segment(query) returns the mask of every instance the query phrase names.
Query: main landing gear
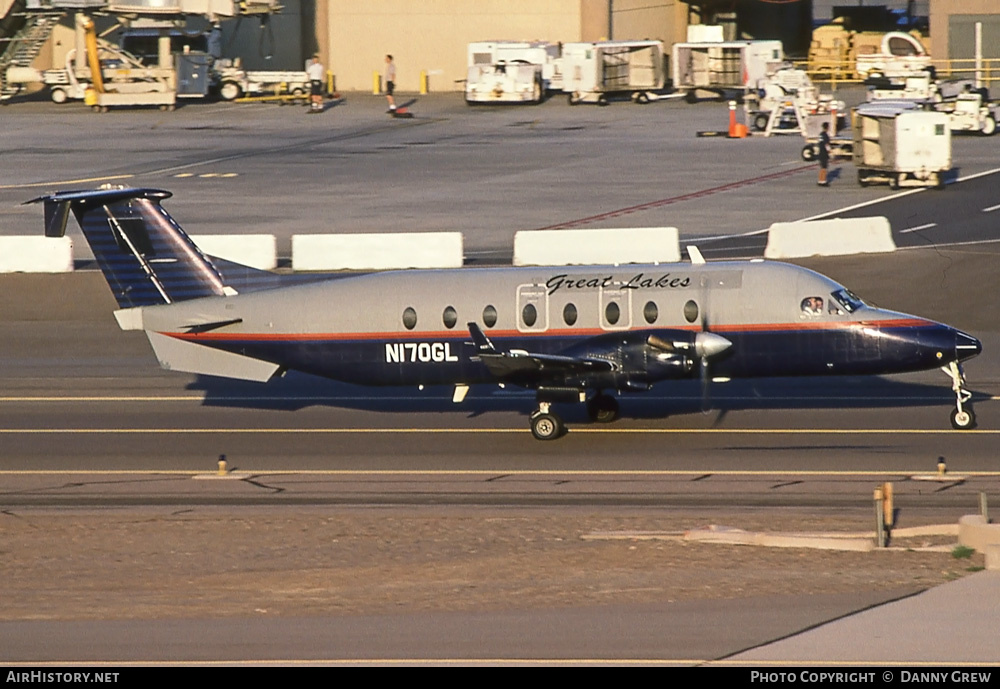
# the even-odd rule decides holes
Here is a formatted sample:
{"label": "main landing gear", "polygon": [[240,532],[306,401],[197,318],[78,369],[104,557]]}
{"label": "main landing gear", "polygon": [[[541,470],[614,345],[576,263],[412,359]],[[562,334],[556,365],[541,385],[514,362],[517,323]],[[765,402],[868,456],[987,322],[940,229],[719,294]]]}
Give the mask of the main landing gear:
{"label": "main landing gear", "polygon": [[618,402],[614,397],[599,393],[587,401],[587,410],[589,418],[594,422],[603,423],[610,423],[618,419],[620,410]]}
{"label": "main landing gear", "polygon": [[951,413],[950,419],[952,427],[957,430],[968,430],[976,427],[976,418],[971,406],[967,405],[973,394],[964,387],[965,383],[964,374],[960,365],[953,361],[941,369],[952,379],[952,388],[956,395],[956,408]]}

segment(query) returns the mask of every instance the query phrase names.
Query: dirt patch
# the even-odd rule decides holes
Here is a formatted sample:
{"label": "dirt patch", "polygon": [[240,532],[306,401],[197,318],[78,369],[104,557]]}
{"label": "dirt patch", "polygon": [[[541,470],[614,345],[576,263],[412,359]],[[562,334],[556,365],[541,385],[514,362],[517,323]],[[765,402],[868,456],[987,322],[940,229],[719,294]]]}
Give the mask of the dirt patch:
{"label": "dirt patch", "polygon": [[672,515],[661,510],[555,509],[437,507],[433,508],[230,509],[214,508],[171,513],[153,508],[116,511],[9,511],[0,515],[0,574],[7,595],[0,597],[0,619],[123,619],[471,610],[537,609],[600,604],[643,603],[785,594],[836,593],[930,587],[961,576],[982,564],[982,555],[961,559],[922,548],[941,543],[941,538],[923,537],[894,545],[912,548],[864,553],[691,543],[680,540],[605,540],[586,537],[597,532],[634,531],[678,532],[716,522],[756,531],[864,531],[872,526],[863,518],[790,514]]}

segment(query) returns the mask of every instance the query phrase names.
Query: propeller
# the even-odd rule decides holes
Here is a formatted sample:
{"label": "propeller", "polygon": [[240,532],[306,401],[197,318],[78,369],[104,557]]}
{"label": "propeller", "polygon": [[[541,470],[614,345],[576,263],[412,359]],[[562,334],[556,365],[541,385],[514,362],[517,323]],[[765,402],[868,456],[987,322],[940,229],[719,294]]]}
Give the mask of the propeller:
{"label": "propeller", "polygon": [[701,409],[703,413],[711,410],[710,385],[711,380],[710,369],[710,358],[722,353],[732,346],[732,342],[722,336],[710,331],[709,310],[709,297],[711,293],[708,283],[711,278],[707,275],[702,275],[700,279],[701,307],[700,331],[695,335],[695,353],[699,360],[699,376],[701,384]]}

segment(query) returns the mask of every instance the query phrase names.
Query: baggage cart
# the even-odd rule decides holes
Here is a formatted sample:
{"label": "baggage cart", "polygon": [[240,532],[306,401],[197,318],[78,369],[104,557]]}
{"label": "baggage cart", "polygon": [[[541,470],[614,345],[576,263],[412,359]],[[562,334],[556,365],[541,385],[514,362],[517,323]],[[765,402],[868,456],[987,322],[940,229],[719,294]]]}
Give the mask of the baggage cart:
{"label": "baggage cart", "polygon": [[569,104],[587,103],[607,105],[609,96],[615,94],[629,94],[636,103],[645,103],[657,98],[665,83],[663,44],[661,41],[644,40],[640,41],[611,41],[567,43],[562,46],[561,70],[563,78],[563,91],[567,92]]}
{"label": "baggage cart", "polygon": [[947,113],[920,110],[912,103],[901,103],[864,104],[855,109],[853,120],[853,161],[857,170],[858,184],[864,186],[874,183],[887,183],[893,188],[904,186],[927,186],[943,188],[945,175],[952,167],[951,131]]}

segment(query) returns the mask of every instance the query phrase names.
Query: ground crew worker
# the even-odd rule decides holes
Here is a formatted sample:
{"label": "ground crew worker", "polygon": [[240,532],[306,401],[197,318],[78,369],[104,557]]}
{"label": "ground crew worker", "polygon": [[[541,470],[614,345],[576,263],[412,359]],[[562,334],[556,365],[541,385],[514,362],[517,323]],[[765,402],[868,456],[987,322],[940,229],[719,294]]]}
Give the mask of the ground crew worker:
{"label": "ground crew worker", "polygon": [[823,121],[819,139],[818,148],[819,176],[817,184],[821,186],[829,186],[827,176],[831,146],[829,133],[829,123]]}
{"label": "ground crew worker", "polygon": [[310,80],[311,90],[311,102],[310,113],[323,112],[322,100],[323,86],[323,82],[325,71],[318,54],[314,54],[311,59],[306,71]]}

